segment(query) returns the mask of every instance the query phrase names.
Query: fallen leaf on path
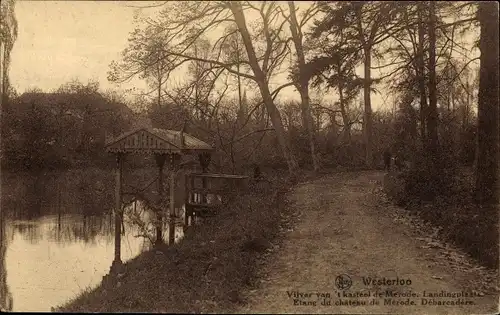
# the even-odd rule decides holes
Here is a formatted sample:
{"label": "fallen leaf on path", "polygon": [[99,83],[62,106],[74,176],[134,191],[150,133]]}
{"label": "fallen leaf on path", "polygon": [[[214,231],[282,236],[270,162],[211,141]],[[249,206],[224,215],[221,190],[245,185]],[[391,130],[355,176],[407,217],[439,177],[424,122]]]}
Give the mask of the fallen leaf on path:
{"label": "fallen leaf on path", "polygon": [[425,237],[417,237],[416,240],[427,242],[428,242],[432,241],[433,240],[427,237],[423,238]]}
{"label": "fallen leaf on path", "polygon": [[427,244],[432,248],[444,248],[444,246],[439,243],[435,242],[431,242]]}

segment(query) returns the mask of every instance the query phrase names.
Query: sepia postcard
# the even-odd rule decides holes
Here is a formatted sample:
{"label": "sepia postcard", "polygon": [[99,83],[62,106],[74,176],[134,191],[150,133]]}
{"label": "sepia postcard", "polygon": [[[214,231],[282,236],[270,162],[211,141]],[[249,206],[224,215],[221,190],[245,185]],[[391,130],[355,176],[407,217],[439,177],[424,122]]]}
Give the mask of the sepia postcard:
{"label": "sepia postcard", "polygon": [[453,1],[48,1],[1,0],[0,23],[0,312],[84,312],[324,314],[499,314],[500,111],[499,98],[499,2]]}

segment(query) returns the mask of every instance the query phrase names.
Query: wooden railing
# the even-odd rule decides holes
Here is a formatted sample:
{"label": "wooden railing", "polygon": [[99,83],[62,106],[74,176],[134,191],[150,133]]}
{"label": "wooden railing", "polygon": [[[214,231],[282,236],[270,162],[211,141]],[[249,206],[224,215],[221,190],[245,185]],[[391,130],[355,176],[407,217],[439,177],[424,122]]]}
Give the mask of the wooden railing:
{"label": "wooden railing", "polygon": [[230,196],[246,187],[248,180],[248,176],[222,174],[204,173],[193,173],[186,174],[185,201],[185,207],[186,211],[185,220],[186,227],[188,223],[188,217],[192,217],[196,216],[203,217],[214,215],[221,205],[230,200]]}

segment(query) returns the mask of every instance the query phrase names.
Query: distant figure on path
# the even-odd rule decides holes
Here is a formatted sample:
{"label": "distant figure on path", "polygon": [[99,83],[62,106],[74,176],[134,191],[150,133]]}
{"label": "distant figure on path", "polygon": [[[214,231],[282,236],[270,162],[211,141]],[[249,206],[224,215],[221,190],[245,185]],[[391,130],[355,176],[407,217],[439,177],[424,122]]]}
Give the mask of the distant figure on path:
{"label": "distant figure on path", "polygon": [[259,179],[260,181],[262,174],[261,176],[261,171],[259,166],[256,164],[254,164],[254,179],[258,181]]}
{"label": "distant figure on path", "polygon": [[396,154],[395,158],[394,159],[394,164],[396,168],[398,171],[402,171],[403,167],[404,160],[403,159],[401,156],[401,154]]}
{"label": "distant figure on path", "polygon": [[391,153],[389,149],[387,148],[384,152],[383,156],[384,160],[384,168],[387,172],[388,171],[390,170],[391,162]]}

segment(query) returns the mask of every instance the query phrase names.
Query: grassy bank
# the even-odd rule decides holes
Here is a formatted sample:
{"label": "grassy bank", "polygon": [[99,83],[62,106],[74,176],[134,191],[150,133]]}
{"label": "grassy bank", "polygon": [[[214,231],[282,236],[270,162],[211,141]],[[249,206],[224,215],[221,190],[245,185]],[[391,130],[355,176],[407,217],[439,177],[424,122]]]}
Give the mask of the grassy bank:
{"label": "grassy bank", "polygon": [[127,263],[125,275],[119,279],[119,283],[106,283],[84,293],[56,309],[56,311],[75,312],[229,312],[243,302],[241,295],[244,289],[254,286],[257,262],[271,246],[287,218],[287,209],[283,198],[288,186],[284,179],[275,179],[270,183],[251,184],[249,191],[236,199],[233,203],[221,210],[219,214],[188,231],[181,242],[173,246],[163,246],[158,249],[144,253]]}
{"label": "grassy bank", "polygon": [[452,190],[448,196],[427,202],[415,199],[405,191],[405,183],[403,174],[392,173],[386,175],[384,179],[384,190],[397,204],[416,214],[426,221],[440,228],[440,237],[460,247],[481,264],[490,268],[498,268],[499,263],[498,232],[498,207],[489,208],[483,207],[474,203],[472,194],[473,190],[473,177],[469,174],[458,174]]}

